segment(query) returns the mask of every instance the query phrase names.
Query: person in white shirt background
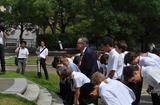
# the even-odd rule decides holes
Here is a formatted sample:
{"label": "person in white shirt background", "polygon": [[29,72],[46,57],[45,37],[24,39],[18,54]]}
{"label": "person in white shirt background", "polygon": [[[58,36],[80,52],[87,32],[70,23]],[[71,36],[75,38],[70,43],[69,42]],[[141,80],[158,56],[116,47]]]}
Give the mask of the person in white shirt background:
{"label": "person in white shirt background", "polygon": [[20,47],[17,47],[15,51],[15,52],[18,56],[18,62],[17,71],[15,72],[20,73],[20,71],[22,75],[23,74],[25,73],[25,69],[27,60],[29,53],[28,49],[26,47],[26,43],[27,45],[26,41],[21,41],[20,43]]}
{"label": "person in white shirt background", "polygon": [[46,42],[42,41],[40,43],[40,47],[37,49],[36,54],[37,54],[40,61],[40,73],[39,77],[41,77],[41,68],[43,68],[46,80],[50,79],[49,78],[48,73],[46,66],[48,57],[48,48],[46,48],[45,43]]}
{"label": "person in white shirt background", "polygon": [[5,32],[5,30],[3,26],[1,24],[0,27],[0,56],[1,68],[1,72],[4,73],[5,73],[5,61],[4,48],[4,42],[7,36],[7,34],[5,34],[4,30]]}
{"label": "person in white shirt background", "polygon": [[[105,105],[132,105],[132,103],[135,99],[135,96],[132,90],[130,89],[125,85],[121,82],[120,81],[108,78],[106,80],[106,78],[102,73],[98,72],[97,72],[93,74],[91,78],[91,83],[89,83],[87,84],[91,86],[86,86],[89,87],[88,90],[85,86],[85,84],[81,87],[80,91],[81,90],[86,90],[84,89],[81,88],[85,88],[90,92],[86,93],[91,97],[95,98],[99,96],[100,96]],[[90,90],[91,89],[93,90]]]}

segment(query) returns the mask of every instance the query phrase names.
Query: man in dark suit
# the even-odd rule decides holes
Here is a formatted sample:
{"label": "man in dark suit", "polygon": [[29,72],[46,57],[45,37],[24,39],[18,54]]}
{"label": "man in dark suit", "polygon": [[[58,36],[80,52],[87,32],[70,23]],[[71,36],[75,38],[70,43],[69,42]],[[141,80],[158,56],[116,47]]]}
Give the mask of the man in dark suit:
{"label": "man in dark suit", "polygon": [[98,70],[98,68],[96,56],[95,52],[90,48],[89,49],[88,43],[88,39],[86,37],[82,37],[78,39],[77,43],[77,47],[81,52],[81,56],[82,58],[80,67],[79,67],[82,73],[83,73],[88,77],[90,78],[92,74]]}

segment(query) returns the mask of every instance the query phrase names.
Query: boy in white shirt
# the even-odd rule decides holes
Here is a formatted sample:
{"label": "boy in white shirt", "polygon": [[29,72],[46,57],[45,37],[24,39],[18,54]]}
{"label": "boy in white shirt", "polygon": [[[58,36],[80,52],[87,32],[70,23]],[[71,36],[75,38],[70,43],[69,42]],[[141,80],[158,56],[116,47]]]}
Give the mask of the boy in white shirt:
{"label": "boy in white shirt", "polygon": [[21,74],[24,74],[27,60],[29,53],[28,49],[26,47],[26,43],[27,45],[26,41],[21,41],[20,43],[20,47],[17,47],[15,51],[15,52],[18,56],[18,62],[17,71],[15,72],[20,73],[21,71]]}
{"label": "boy in white shirt", "polygon": [[[125,81],[128,82],[132,82],[137,83],[137,82],[145,80],[148,84],[148,85],[152,86],[152,90],[150,87],[151,90],[150,90],[152,98],[153,105],[160,105],[160,84],[159,86],[160,82],[160,76],[159,78],[160,72],[160,68],[152,66],[143,67],[142,69],[136,65],[129,65],[131,66],[126,66],[124,69],[123,73]],[[143,80],[142,78],[143,76]]]}
{"label": "boy in white shirt", "polygon": [[72,91],[74,91],[74,96],[69,98],[73,98],[74,100],[75,101],[71,104],[70,102],[70,105],[72,105],[74,102],[74,105],[78,105],[78,101],[80,93],[80,87],[84,84],[90,82],[90,80],[87,76],[80,72],[77,72],[73,71],[67,67],[66,66],[62,66],[65,68],[61,73],[61,77],[66,79],[71,80],[72,87]]}
{"label": "boy in white shirt", "polygon": [[110,77],[112,79],[116,79],[120,80],[121,78],[121,74],[123,67],[123,63],[122,59],[120,55],[116,50],[114,47],[114,40],[110,37],[107,37],[103,38],[101,46],[102,46],[102,48],[104,51],[109,53],[108,64],[107,73],[106,77]]}
{"label": "boy in white shirt", "polygon": [[[106,79],[103,74],[99,73],[101,72],[97,72],[92,75],[91,82],[95,85],[94,88],[94,89],[90,87],[89,91],[91,89],[93,90],[89,92],[89,96],[93,97],[97,97],[100,96],[102,100],[105,104],[106,105],[132,105],[132,103],[135,99],[135,96],[132,90],[130,89],[125,85],[119,81],[112,79],[108,78]],[[83,90],[82,88],[85,88],[83,85],[81,89],[82,90]],[[90,86],[91,84],[93,88],[93,86],[91,83]]]}
{"label": "boy in white shirt", "polygon": [[38,73],[39,79],[41,76],[41,66],[43,68],[46,80],[48,80],[49,79],[48,72],[46,67],[48,55],[48,48],[46,48],[45,43],[46,42],[42,41],[40,43],[40,47],[37,49],[36,54],[38,55],[38,59],[40,62],[40,72]]}

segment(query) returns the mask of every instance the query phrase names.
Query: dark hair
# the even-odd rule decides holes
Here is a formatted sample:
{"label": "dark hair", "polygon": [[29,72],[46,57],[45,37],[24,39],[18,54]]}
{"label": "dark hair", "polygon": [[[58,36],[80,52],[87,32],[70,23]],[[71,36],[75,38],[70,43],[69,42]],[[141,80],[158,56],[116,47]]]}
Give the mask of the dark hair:
{"label": "dark hair", "polygon": [[123,73],[124,79],[127,83],[129,79],[133,77],[134,71],[138,71],[139,69],[138,65],[129,65],[131,66],[127,66],[123,68]]}
{"label": "dark hair", "polygon": [[52,62],[52,67],[57,68],[58,63],[59,65],[60,60],[60,56],[55,56],[53,61]]}
{"label": "dark hair", "polygon": [[138,54],[133,52],[128,52],[125,56],[124,58],[124,62],[127,66],[127,64],[132,64],[132,62],[138,55]]}
{"label": "dark hair", "polygon": [[152,54],[153,53],[159,56],[160,52],[160,48],[155,48],[152,50]]}
{"label": "dark hair", "polygon": [[122,54],[125,50],[126,52],[127,47],[127,43],[123,40],[119,40],[121,41],[117,41],[116,46],[117,44],[117,47],[122,49]]}
{"label": "dark hair", "polygon": [[81,60],[81,57],[79,56],[75,56],[73,60],[73,64],[74,62],[77,66]]}
{"label": "dark hair", "polygon": [[2,25],[0,25],[0,31],[4,32],[5,31],[5,27]]}
{"label": "dark hair", "polygon": [[20,44],[23,44],[23,42],[26,46],[27,42],[22,40],[21,42],[20,40]]}
{"label": "dark hair", "polygon": [[101,42],[103,46],[104,45],[108,45],[112,47],[113,47],[114,43],[114,42],[113,38],[106,36],[108,37],[104,37]]}
{"label": "dark hair", "polygon": [[94,90],[95,86],[93,83],[86,83],[80,87],[80,94],[79,99],[80,105],[87,105],[91,103],[93,102],[91,102],[92,98],[90,95],[90,93]]}
{"label": "dark hair", "polygon": [[100,63],[102,64],[106,64],[107,59],[108,61],[109,55],[107,54],[103,54],[100,58]]}

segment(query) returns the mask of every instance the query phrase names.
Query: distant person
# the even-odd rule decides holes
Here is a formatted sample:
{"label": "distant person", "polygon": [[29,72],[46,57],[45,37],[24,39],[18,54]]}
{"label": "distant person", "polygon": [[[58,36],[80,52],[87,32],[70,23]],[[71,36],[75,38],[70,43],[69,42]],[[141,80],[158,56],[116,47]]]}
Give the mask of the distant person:
{"label": "distant person", "polygon": [[48,57],[48,48],[46,48],[45,43],[46,42],[42,41],[40,42],[40,46],[41,47],[37,48],[36,54],[38,55],[38,59],[40,62],[40,70],[38,75],[39,75],[40,78],[41,76],[41,66],[43,68],[46,80],[50,79],[49,78],[48,73],[46,66]]}
{"label": "distant person", "polygon": [[21,41],[20,43],[20,47],[17,47],[15,51],[15,52],[18,56],[17,55],[18,59],[18,62],[17,71],[15,72],[20,73],[20,71],[22,75],[23,74],[25,73],[25,69],[27,60],[29,53],[28,49],[26,47],[26,43],[27,45],[26,41]]}
{"label": "distant person", "polygon": [[7,35],[4,31],[6,30],[4,28],[1,24],[0,27],[0,56],[1,68],[1,72],[4,73],[5,73],[5,61],[4,48],[4,43],[6,42],[4,42],[7,37]]}
{"label": "distant person", "polygon": [[95,52],[89,47],[89,43],[87,38],[86,37],[82,37],[78,39],[77,42],[77,48],[81,51],[81,55],[80,55],[82,59],[81,61],[81,65],[79,67],[82,73],[83,73],[88,77],[90,78],[92,74],[98,70],[98,68],[96,56]]}

